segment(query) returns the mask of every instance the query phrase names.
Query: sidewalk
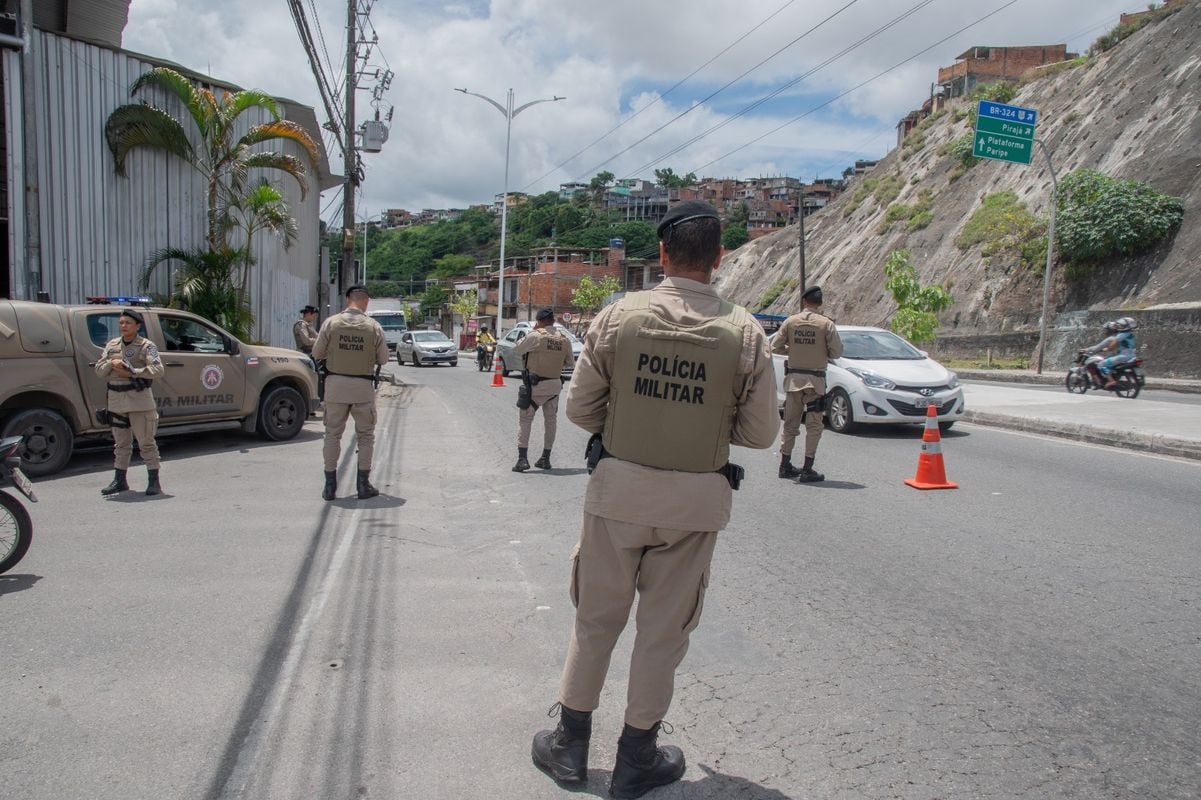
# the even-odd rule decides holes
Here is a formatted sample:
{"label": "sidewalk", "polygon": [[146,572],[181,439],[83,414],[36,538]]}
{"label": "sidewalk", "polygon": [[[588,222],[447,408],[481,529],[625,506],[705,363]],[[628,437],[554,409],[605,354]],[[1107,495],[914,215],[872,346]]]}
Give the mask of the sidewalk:
{"label": "sidewalk", "polygon": [[[1079,395],[1020,386],[1014,373],[1000,374],[958,371],[960,377],[970,381],[985,380],[989,383],[964,383],[966,406],[964,421],[989,426],[1005,428],[1154,453],[1201,460],[1201,401],[1171,402],[1149,399],[1144,396],[1131,400],[1108,393],[1092,391]],[[1201,382],[1181,382],[1199,387],[1193,391],[1201,391]],[[1156,388],[1169,389],[1165,382],[1160,381]]]}
{"label": "sidewalk", "polygon": [[[1066,370],[1047,370],[1040,376],[1033,370],[989,370],[955,369],[956,374],[963,380],[1035,384],[1064,386]],[[1201,394],[1201,380],[1159,378],[1148,374],[1146,379],[1145,390],[1165,390],[1195,394]]]}

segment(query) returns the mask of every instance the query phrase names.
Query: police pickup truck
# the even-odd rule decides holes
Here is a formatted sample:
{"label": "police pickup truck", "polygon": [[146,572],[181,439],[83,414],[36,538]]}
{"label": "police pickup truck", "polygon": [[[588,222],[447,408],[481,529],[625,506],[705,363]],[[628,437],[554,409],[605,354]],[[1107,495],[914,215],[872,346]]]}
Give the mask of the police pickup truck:
{"label": "police pickup truck", "polygon": [[294,350],[245,344],[204,318],[178,309],[151,307],[146,298],[89,298],[89,305],[66,306],[24,301],[0,300],[0,437],[18,435],[25,438],[21,469],[31,476],[54,474],[65,467],[78,440],[107,437],[109,430],[96,416],[107,404],[106,381],[95,373],[94,365],[106,343],[118,335],[117,320],[123,306],[135,306],[146,322],[139,332],[158,346],[165,374],[153,383],[153,391],[160,415],[158,435],[233,427],[277,441],[294,438],[317,405],[317,378],[309,358]]}

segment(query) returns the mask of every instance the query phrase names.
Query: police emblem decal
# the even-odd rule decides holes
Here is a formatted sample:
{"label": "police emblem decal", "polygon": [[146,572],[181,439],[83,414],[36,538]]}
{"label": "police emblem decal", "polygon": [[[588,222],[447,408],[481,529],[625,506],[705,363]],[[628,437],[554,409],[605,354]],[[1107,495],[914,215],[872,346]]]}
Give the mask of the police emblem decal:
{"label": "police emblem decal", "polygon": [[223,371],[216,365],[207,365],[202,369],[201,376],[201,382],[205,389],[210,390],[215,390],[220,386],[223,380]]}

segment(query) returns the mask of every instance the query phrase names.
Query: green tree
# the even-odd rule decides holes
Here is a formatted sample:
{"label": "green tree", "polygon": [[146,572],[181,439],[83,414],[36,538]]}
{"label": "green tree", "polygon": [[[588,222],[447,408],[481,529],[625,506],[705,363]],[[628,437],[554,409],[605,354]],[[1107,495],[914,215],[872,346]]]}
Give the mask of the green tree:
{"label": "green tree", "polygon": [[591,191],[595,202],[599,203],[603,198],[606,191],[613,183],[615,179],[615,175],[611,172],[607,171],[602,171],[592,178],[589,185]]}
{"label": "green tree", "polygon": [[580,311],[581,315],[580,321],[577,325],[577,333],[582,325],[582,317],[592,315],[601,308],[608,297],[621,289],[621,285],[614,277],[606,275],[599,282],[595,281],[589,276],[583,276],[572,295],[572,305]]}
{"label": "green tree", "polygon": [[[256,89],[224,94],[219,100],[211,90],[198,87],[180,73],[165,67],[159,67],[141,75],[133,83],[130,92],[133,96],[145,88],[158,89],[179,98],[199,133],[199,145],[192,144],[182,124],[168,112],[144,103],[128,104],[115,109],[106,121],[105,134],[118,174],[125,175],[127,155],[136,148],[143,147],[168,152],[186,161],[204,177],[207,185],[208,219],[208,248],[215,251],[226,245],[220,216],[223,205],[244,192],[249,171],[256,168],[280,170],[296,178],[303,196],[308,188],[305,165],[299,158],[279,152],[254,150],[254,146],[268,142],[291,141],[303,147],[314,163],[318,158],[316,144],[300,124],[281,119],[275,99]],[[237,136],[238,121],[242,114],[252,109],[266,110],[273,120],[250,126],[243,135]]]}
{"label": "green tree", "polygon": [[435,316],[446,306],[449,299],[449,294],[444,287],[437,285],[431,285],[425,290],[420,299],[420,308],[424,316]]}
{"label": "green tree", "polygon": [[728,226],[722,231],[721,242],[723,247],[728,250],[733,250],[739,248],[749,240],[749,234],[744,226]]}
{"label": "green tree", "polygon": [[694,185],[698,180],[695,173],[690,172],[682,176],[675,175],[673,168],[667,167],[668,168],[654,170],[656,184],[665,188],[681,188],[687,186]]}
{"label": "green tree", "polygon": [[932,340],[938,327],[937,313],[949,307],[954,301],[952,295],[940,286],[923,287],[918,280],[915,269],[912,265],[910,252],[906,250],[894,250],[888,255],[884,268],[886,279],[885,287],[892,295],[898,307],[891,324],[892,331],[914,343]]}
{"label": "green tree", "polygon": [[476,315],[478,308],[478,290],[474,288],[453,294],[449,299],[448,306],[452,312],[458,314],[461,318],[465,327],[468,320]]}
{"label": "green tree", "polygon": [[473,269],[476,265],[476,259],[468,255],[452,253],[435,260],[432,273],[436,277],[450,277],[462,275]]}
{"label": "green tree", "polygon": [[726,221],[726,227],[740,227],[745,228],[749,220],[749,207],[746,202],[740,202],[731,210]]}
{"label": "green tree", "polygon": [[265,232],[277,236],[288,249],[295,240],[298,233],[298,226],[287,201],[279,190],[264,178],[244,195],[235,195],[220,211],[220,222],[223,232],[232,229],[238,229],[243,236],[245,257],[240,266],[238,302],[243,307],[248,305],[250,271],[255,263],[252,253],[253,240],[257,234]]}

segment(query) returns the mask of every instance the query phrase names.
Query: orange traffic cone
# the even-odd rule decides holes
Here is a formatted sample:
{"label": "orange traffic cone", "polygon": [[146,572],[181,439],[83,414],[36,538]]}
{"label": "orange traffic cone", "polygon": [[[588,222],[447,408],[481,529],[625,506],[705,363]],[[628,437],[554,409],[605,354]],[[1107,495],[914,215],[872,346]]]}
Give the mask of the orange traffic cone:
{"label": "orange traffic cone", "polygon": [[918,489],[951,489],[958,488],[958,484],[947,481],[943,461],[939,428],[937,418],[938,408],[934,405],[929,405],[916,474],[914,478],[904,480],[905,484]]}
{"label": "orange traffic cone", "polygon": [[495,367],[493,380],[491,384],[491,388],[501,388],[505,387],[501,367],[501,359],[497,356],[495,359]]}

